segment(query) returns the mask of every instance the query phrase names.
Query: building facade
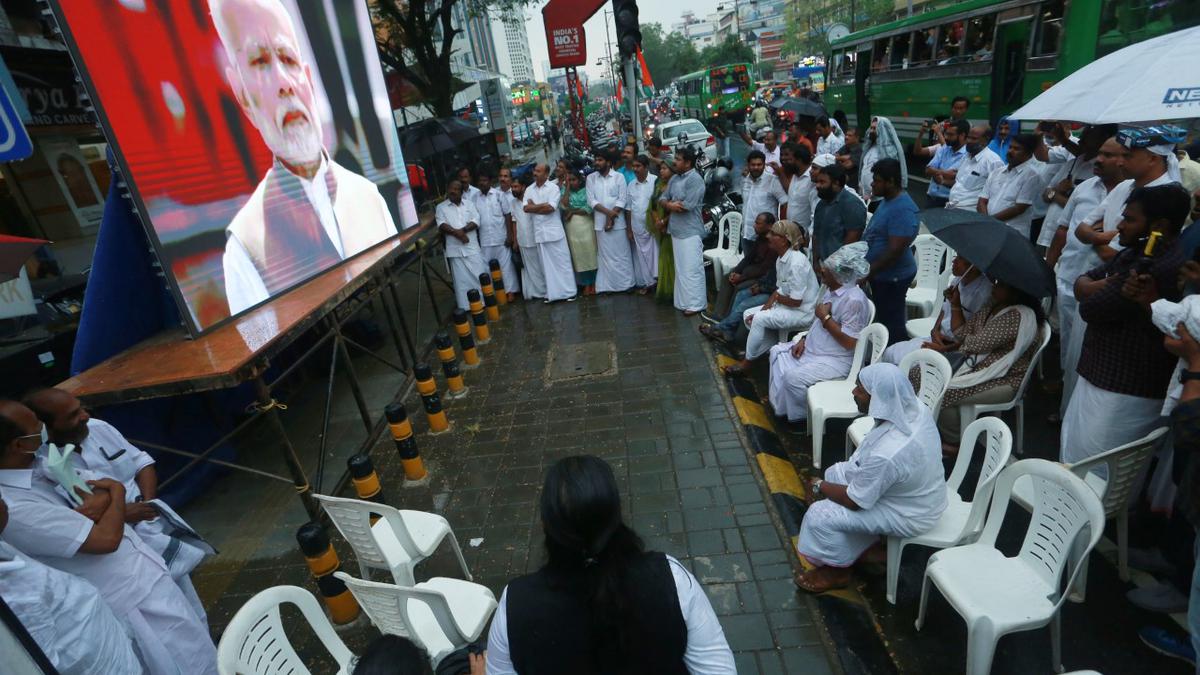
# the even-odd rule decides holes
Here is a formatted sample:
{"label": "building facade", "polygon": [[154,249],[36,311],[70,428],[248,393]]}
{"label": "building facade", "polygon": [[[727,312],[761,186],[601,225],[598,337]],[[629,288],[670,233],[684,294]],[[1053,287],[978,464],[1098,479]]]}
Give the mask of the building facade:
{"label": "building facade", "polygon": [[530,83],[536,80],[526,27],[526,16],[518,9],[513,14],[493,17],[491,21],[491,30],[497,62],[497,72],[508,76],[515,83]]}

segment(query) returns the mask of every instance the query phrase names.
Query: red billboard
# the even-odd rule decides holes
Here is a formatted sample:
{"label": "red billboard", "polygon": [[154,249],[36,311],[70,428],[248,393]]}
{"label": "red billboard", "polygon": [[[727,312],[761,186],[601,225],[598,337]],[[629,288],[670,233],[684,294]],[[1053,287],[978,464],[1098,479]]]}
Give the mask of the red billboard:
{"label": "red billboard", "polygon": [[97,2],[93,0],[53,0],[52,5],[154,245],[194,335],[259,304],[417,223],[367,6],[362,0],[159,0],[155,2]]}
{"label": "red billboard", "polygon": [[578,67],[587,65],[586,42],[583,24],[605,4],[607,0],[551,0],[542,10],[550,64],[552,68]]}

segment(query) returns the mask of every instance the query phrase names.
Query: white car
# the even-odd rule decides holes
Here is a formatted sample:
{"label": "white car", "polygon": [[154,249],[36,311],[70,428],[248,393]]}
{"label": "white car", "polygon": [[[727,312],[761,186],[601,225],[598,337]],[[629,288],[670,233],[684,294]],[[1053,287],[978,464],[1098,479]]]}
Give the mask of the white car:
{"label": "white car", "polygon": [[698,150],[702,149],[705,156],[714,162],[717,158],[717,147],[715,138],[705,127],[702,123],[695,119],[686,118],[681,120],[665,122],[656,127],[653,131],[653,136],[662,140],[664,146],[673,152],[684,143]]}

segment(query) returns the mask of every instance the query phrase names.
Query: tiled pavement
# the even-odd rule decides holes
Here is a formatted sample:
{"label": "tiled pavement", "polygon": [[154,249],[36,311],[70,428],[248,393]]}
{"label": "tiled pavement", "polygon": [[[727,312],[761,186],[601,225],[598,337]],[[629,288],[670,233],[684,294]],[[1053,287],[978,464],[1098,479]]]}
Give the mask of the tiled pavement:
{"label": "tiled pavement", "polygon": [[[537,568],[542,558],[537,501],[544,470],[560,457],[589,452],[608,460],[617,474],[627,519],[651,547],[677,557],[695,573],[711,599],[736,655],[739,673],[837,673],[811,600],[797,594],[790,580],[794,558],[774,515],[710,352],[689,320],[645,297],[624,295],[584,299],[572,304],[519,303],[505,307],[489,344],[480,345],[481,366],[464,372],[469,389],[464,399],[443,399],[453,428],[446,434],[429,435],[416,398],[406,400],[431,481],[420,487],[402,487],[402,468],[388,438],[372,452],[389,504],[445,514],[454,529],[475,578],[498,594],[509,579]],[[292,537],[306,517],[289,488],[232,477],[219,483],[184,512],[196,527],[211,536],[223,554],[198,570],[194,578],[217,636],[241,603],[254,592],[281,582],[313,587]],[[456,565],[445,550],[418,568],[418,577],[456,574]],[[379,410],[396,387],[395,376],[378,376],[383,379],[367,397]],[[345,632],[352,649],[359,649],[373,636],[373,628],[357,627]],[[357,564],[333,532],[345,570],[357,574]],[[296,401],[287,415],[304,416],[303,401]],[[359,376],[373,377],[364,362]]]}

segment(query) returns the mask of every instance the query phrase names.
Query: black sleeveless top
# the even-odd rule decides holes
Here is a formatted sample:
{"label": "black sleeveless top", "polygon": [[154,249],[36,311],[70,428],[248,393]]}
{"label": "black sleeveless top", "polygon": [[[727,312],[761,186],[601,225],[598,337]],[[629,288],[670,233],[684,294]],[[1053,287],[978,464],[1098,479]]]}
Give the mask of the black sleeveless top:
{"label": "black sleeveless top", "polygon": [[513,580],[507,587],[506,612],[510,655],[515,669],[520,675],[557,675],[565,673],[580,675],[688,674],[683,659],[687,644],[687,631],[669,561],[662,552],[648,552],[630,566],[629,577],[635,621],[628,631],[632,641],[629,657],[633,662],[606,666],[594,662],[592,634],[586,600],[573,586],[570,579],[561,579],[542,570]]}

